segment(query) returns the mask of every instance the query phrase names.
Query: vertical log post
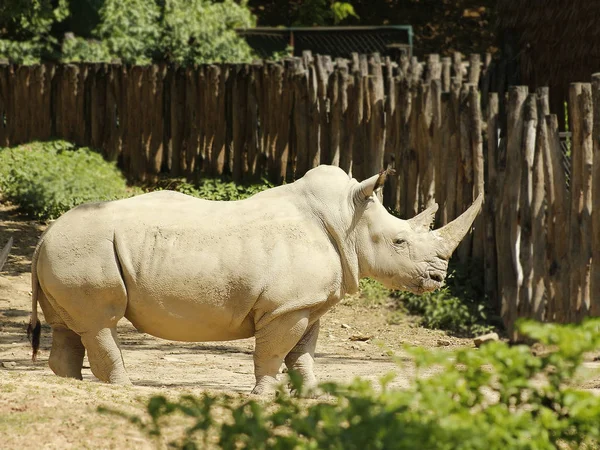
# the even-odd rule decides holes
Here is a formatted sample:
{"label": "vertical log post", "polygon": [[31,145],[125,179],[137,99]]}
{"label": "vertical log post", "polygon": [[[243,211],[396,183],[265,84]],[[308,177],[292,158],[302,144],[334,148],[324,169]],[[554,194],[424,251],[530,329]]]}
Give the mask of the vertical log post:
{"label": "vertical log post", "polygon": [[370,176],[377,173],[382,170],[384,164],[385,108],[384,99],[385,101],[384,83],[380,57],[379,54],[374,54],[369,59],[368,93],[369,114],[367,115],[368,143],[364,148],[365,156],[366,176]]}
{"label": "vertical log post", "polygon": [[532,226],[532,236],[533,240],[532,247],[533,260],[532,297],[532,317],[539,321],[545,320],[546,305],[544,301],[548,284],[548,273],[545,254],[548,245],[547,238],[547,231],[545,211],[546,189],[546,182],[544,170],[544,163],[545,147],[547,143],[547,133],[545,117],[549,112],[549,103],[548,88],[537,88],[536,93],[537,119],[537,127],[532,179],[533,187],[531,208]]}
{"label": "vertical log post", "polygon": [[570,272],[570,302],[568,311],[569,321],[576,320],[582,304],[582,296],[581,275],[583,271],[581,253],[581,215],[583,207],[582,180],[583,158],[582,119],[580,105],[583,87],[583,83],[571,83],[569,90],[569,116],[572,133],[571,146],[572,158],[570,188],[571,193],[570,224],[570,247],[569,256],[571,263]]}
{"label": "vertical log post", "polygon": [[522,173],[521,177],[519,214],[521,234],[520,239],[519,259],[522,270],[522,282],[520,288],[517,312],[517,317],[531,317],[533,309],[533,260],[532,213],[533,191],[533,169],[535,153],[537,122],[537,107],[535,94],[529,94],[526,101],[524,112],[523,145],[521,153],[521,167]]}
{"label": "vertical log post", "polygon": [[594,213],[592,216],[592,256],[591,279],[591,294],[590,315],[596,317],[600,316],[600,281],[600,73],[594,73],[592,77],[593,117],[593,128],[592,132],[593,152],[592,210]]}
{"label": "vertical log post", "polygon": [[562,162],[563,157],[560,142],[557,116],[553,114],[545,117],[546,121],[547,143],[544,147],[544,174],[547,181],[548,205],[548,217],[547,240],[553,245],[548,247],[547,253],[548,265],[548,272],[550,279],[550,289],[546,315],[547,320],[565,323],[568,319],[570,284],[569,238],[570,224],[569,202],[566,177]]}
{"label": "vertical log post", "polygon": [[591,83],[583,83],[579,106],[581,117],[581,187],[582,193],[580,219],[580,261],[581,273],[580,277],[581,295],[581,303],[577,320],[581,320],[589,315],[590,307],[590,297],[592,246],[590,237],[592,236],[592,186],[593,164],[593,142],[592,138],[593,126],[593,113],[592,92]]}
{"label": "vertical log post", "polygon": [[520,234],[519,217],[521,166],[521,154],[523,135],[523,125],[524,105],[529,89],[525,86],[512,86],[509,90],[508,106],[506,164],[506,169],[496,221],[497,239],[498,273],[502,275],[499,279],[499,290],[501,302],[501,316],[510,337],[514,340],[514,323],[517,317],[517,310],[519,295],[519,289],[522,279],[522,271],[520,266],[519,249]]}
{"label": "vertical log post", "polygon": [[498,191],[497,167],[498,163],[499,113],[499,101],[497,93],[491,93],[489,97],[487,115],[487,172],[488,176],[486,198],[484,211],[485,223],[485,246],[484,253],[485,257],[484,268],[484,286],[486,295],[489,300],[492,307],[499,311],[501,306],[498,303],[498,291],[496,244],[496,232],[495,223],[496,209],[494,204]]}

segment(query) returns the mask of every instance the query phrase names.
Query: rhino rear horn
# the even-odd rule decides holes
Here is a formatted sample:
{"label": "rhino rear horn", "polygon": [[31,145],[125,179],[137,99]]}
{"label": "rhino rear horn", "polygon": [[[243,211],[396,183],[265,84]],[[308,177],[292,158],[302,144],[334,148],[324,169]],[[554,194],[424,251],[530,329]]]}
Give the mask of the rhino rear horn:
{"label": "rhino rear horn", "polygon": [[383,170],[378,174],[371,177],[361,182],[358,187],[358,191],[363,199],[366,199],[372,196],[374,192],[381,188],[384,185],[387,175],[391,175],[395,174],[395,170],[390,168]]}
{"label": "rhino rear horn", "polygon": [[480,194],[470,207],[461,215],[454,220],[443,227],[434,231],[443,239],[442,248],[439,255],[445,259],[449,259],[453,252],[467,233],[468,233],[476,217],[480,212],[483,200],[483,194]]}

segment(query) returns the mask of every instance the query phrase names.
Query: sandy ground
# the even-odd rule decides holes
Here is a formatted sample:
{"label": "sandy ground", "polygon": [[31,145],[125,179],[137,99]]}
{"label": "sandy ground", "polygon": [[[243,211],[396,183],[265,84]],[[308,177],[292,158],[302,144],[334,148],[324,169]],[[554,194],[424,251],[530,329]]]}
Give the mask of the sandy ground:
{"label": "sandy ground", "polygon": [[[165,341],[137,331],[125,319],[118,325],[126,366],[133,383],[132,387],[111,386],[101,383],[91,374],[88,362],[84,361],[83,381],[61,379],[55,376],[48,367],[47,362],[51,341],[51,330],[45,324],[42,329],[41,351],[37,362],[31,362],[31,351],[25,332],[31,309],[30,258],[44,226],[19,216],[14,207],[0,204],[0,247],[13,235],[15,243],[0,278],[0,449],[45,448],[154,448],[154,443],[121,418],[99,414],[95,409],[101,405],[136,414],[143,413],[143,401],[153,395],[161,394],[176,398],[183,393],[226,392],[245,398],[253,387],[252,340],[212,343],[184,343]],[[393,384],[403,386],[408,384],[413,375],[409,361],[399,366],[388,357],[387,349],[394,351],[402,358],[401,346],[405,343],[428,347],[447,347],[472,346],[472,340],[446,336],[443,332],[429,330],[416,326],[414,318],[407,317],[398,325],[387,324],[385,308],[348,298],[324,316],[317,349],[316,373],[320,381],[349,381],[358,376],[376,381],[382,376],[393,371],[399,374]]]}

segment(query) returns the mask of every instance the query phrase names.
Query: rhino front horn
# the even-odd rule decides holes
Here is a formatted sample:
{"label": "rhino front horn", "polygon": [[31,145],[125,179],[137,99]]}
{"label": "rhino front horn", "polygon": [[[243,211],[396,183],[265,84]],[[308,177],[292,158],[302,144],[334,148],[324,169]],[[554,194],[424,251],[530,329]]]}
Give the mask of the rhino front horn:
{"label": "rhino front horn", "polygon": [[454,220],[443,227],[435,231],[443,240],[442,249],[440,252],[440,256],[448,260],[461,241],[470,229],[476,217],[480,212],[483,200],[483,196],[481,193],[470,207],[461,215]]}

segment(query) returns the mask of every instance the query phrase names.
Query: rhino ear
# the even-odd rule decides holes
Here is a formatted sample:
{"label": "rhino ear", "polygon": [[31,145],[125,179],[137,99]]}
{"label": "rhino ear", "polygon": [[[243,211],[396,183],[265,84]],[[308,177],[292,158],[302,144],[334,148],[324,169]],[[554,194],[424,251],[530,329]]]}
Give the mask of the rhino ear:
{"label": "rhino ear", "polygon": [[395,173],[394,169],[385,169],[378,174],[371,177],[365,180],[360,183],[357,189],[357,196],[360,200],[364,200],[370,197],[379,189],[384,185],[387,175]]}
{"label": "rhino ear", "polygon": [[430,230],[435,218],[435,214],[438,209],[438,205],[439,204],[435,203],[417,215],[407,221],[413,230],[418,231],[428,231]]}

